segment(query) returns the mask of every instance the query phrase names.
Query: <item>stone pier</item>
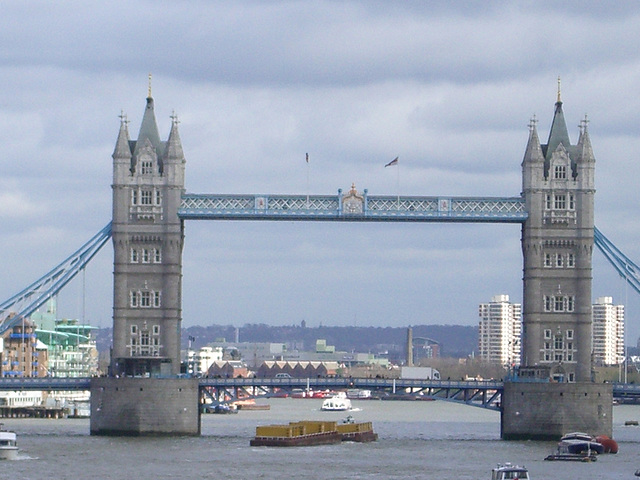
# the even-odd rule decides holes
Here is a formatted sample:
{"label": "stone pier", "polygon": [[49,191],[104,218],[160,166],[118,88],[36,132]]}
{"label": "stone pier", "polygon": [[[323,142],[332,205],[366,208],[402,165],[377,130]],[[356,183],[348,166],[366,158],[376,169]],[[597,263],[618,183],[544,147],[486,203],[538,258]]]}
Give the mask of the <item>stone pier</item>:
{"label": "stone pier", "polygon": [[595,435],[605,435],[612,436],[612,424],[613,402],[612,386],[608,384],[598,384],[589,382],[569,383],[529,382],[505,382],[502,400],[501,427],[501,437],[506,440],[557,440],[563,435],[569,432],[579,431]]}
{"label": "stone pier", "polygon": [[199,387],[197,379],[169,378],[124,378],[102,377],[91,380],[91,405],[90,434],[95,435],[124,435],[129,436],[152,435],[200,435]]}

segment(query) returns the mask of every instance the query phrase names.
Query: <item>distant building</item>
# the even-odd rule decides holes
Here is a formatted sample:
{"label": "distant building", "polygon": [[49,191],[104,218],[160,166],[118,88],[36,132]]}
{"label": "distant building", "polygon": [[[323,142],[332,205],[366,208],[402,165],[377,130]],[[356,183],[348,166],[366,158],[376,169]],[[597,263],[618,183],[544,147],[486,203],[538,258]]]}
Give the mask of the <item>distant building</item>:
{"label": "distant building", "polygon": [[223,359],[223,347],[216,347],[206,346],[196,350],[187,349],[184,353],[186,357],[186,373],[197,376],[205,376],[212,365],[216,362],[221,362]]}
{"label": "distant building", "polygon": [[280,374],[285,374],[293,378],[315,378],[320,377],[335,376],[339,367],[338,362],[303,361],[299,362],[285,361],[266,361],[257,369],[256,376],[263,378],[273,378]]}
{"label": "distant building", "polygon": [[479,328],[478,345],[479,357],[483,360],[490,363],[508,366],[516,366],[520,364],[521,342],[522,323],[521,318],[521,305],[509,302],[509,295],[495,295],[490,303],[479,304]]}
{"label": "distant building", "polygon": [[37,340],[36,333],[36,326],[29,319],[24,319],[6,331],[0,338],[0,375],[3,377],[43,377],[47,375],[47,347]]}
{"label": "distant building", "polygon": [[90,377],[98,374],[98,353],[95,339],[92,332],[98,328],[83,323],[76,319],[57,319],[55,299],[51,299],[42,311],[35,311],[30,318],[33,324],[37,327],[35,331],[38,341],[46,346],[48,361],[46,368],[46,375],[54,377]]}
{"label": "distant building", "polygon": [[596,365],[616,365],[624,362],[624,305],[613,305],[613,301],[612,297],[599,297],[594,305],[592,305],[592,336],[593,360]]}
{"label": "distant building", "polygon": [[224,361],[215,361],[209,368],[207,372],[207,377],[218,378],[229,378],[248,377],[250,373],[243,361]]}
{"label": "distant building", "polygon": [[265,361],[274,360],[281,360],[286,349],[286,345],[282,343],[264,342],[228,342],[222,341],[209,344],[210,347],[217,348],[229,352],[235,350],[239,356],[238,358],[242,358],[249,368],[256,368]]}

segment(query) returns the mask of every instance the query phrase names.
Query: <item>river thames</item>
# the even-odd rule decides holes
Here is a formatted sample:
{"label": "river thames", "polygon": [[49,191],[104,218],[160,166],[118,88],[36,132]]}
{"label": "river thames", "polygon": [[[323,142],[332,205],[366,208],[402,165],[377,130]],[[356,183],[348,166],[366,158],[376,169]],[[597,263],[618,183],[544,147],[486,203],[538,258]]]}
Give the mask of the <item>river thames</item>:
{"label": "river thames", "polygon": [[81,479],[88,478],[111,479],[332,479],[490,479],[490,468],[503,461],[527,466],[532,479],[631,479],[640,467],[640,427],[623,425],[628,420],[640,420],[640,406],[619,405],[614,407],[614,436],[621,449],[617,455],[601,455],[597,462],[548,462],[543,459],[554,450],[555,442],[507,442],[499,439],[499,413],[442,401],[353,401],[353,406],[362,410],[351,413],[357,421],[372,421],[380,440],[369,444],[346,443],[325,446],[284,448],[250,447],[249,442],[254,435],[256,426],[309,419],[326,419],[340,421],[347,414],[319,411],[322,399],[268,399],[271,409],[267,411],[242,411],[234,415],[203,415],[201,437],[105,437],[89,436],[89,419],[4,419],[4,427],[18,432],[20,452],[18,460],[1,463],[0,479]]}

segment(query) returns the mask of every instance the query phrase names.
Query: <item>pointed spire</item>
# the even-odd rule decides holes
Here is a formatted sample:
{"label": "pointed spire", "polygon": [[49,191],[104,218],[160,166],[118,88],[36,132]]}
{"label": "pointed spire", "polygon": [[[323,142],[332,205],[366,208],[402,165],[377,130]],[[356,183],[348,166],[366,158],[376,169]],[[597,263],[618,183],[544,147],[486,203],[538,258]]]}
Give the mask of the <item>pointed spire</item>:
{"label": "pointed spire", "polygon": [[534,114],[529,123],[529,137],[523,160],[523,163],[531,163],[544,162],[544,157],[538,135],[537,130],[537,125],[538,121],[535,114]]}
{"label": "pointed spire", "polygon": [[561,103],[561,79],[559,75],[557,81],[558,82],[557,99],[557,103]]}
{"label": "pointed spire", "polygon": [[558,99],[555,105],[555,109],[554,116],[547,144],[543,149],[547,161],[560,144],[563,144],[564,148],[568,150],[570,149],[571,145],[562,106],[560,87],[560,80],[558,77]]}
{"label": "pointed spire", "polygon": [[135,154],[144,144],[146,139],[148,139],[157,152],[160,152],[161,142],[156,121],[154,109],[154,101],[151,95],[151,74],[149,74],[149,85],[148,96],[146,100],[146,106],[137,140]]}
{"label": "pointed spire", "polygon": [[168,160],[184,160],[184,155],[181,142],[178,130],[179,121],[177,116],[174,111],[171,116],[172,124],[171,130],[168,139],[164,158]]}
{"label": "pointed spire", "polygon": [[111,158],[117,159],[115,158],[131,159],[132,156],[130,146],[130,138],[128,128],[128,122],[127,117],[121,110],[120,119],[120,128],[114,151]]}
{"label": "pointed spire", "polygon": [[592,147],[588,130],[588,124],[589,122],[588,117],[585,113],[584,119],[580,123],[580,137],[577,145],[578,157],[577,161],[580,162],[591,161],[595,161]]}

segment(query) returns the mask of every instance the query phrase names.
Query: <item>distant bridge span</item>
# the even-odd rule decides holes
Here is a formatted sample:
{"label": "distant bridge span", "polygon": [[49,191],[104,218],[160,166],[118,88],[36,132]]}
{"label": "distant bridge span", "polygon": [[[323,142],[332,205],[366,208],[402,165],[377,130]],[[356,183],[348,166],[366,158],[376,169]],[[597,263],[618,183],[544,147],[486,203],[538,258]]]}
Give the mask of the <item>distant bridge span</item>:
{"label": "distant bridge span", "polygon": [[[465,381],[365,378],[292,378],[288,379],[274,378],[199,378],[199,386],[202,393],[214,390],[231,398],[238,398],[240,393],[256,398],[274,396],[274,388],[290,393],[294,389],[306,389],[317,390],[354,388],[371,390],[381,398],[388,396],[403,394],[408,389],[427,398],[454,402],[499,411],[501,407],[501,399],[504,386],[504,381]],[[0,391],[40,390],[47,391],[59,391],[90,390],[91,377],[67,378],[46,377],[44,378],[0,378]],[[613,394],[616,399],[640,400],[640,385],[620,383],[613,383]]]}

